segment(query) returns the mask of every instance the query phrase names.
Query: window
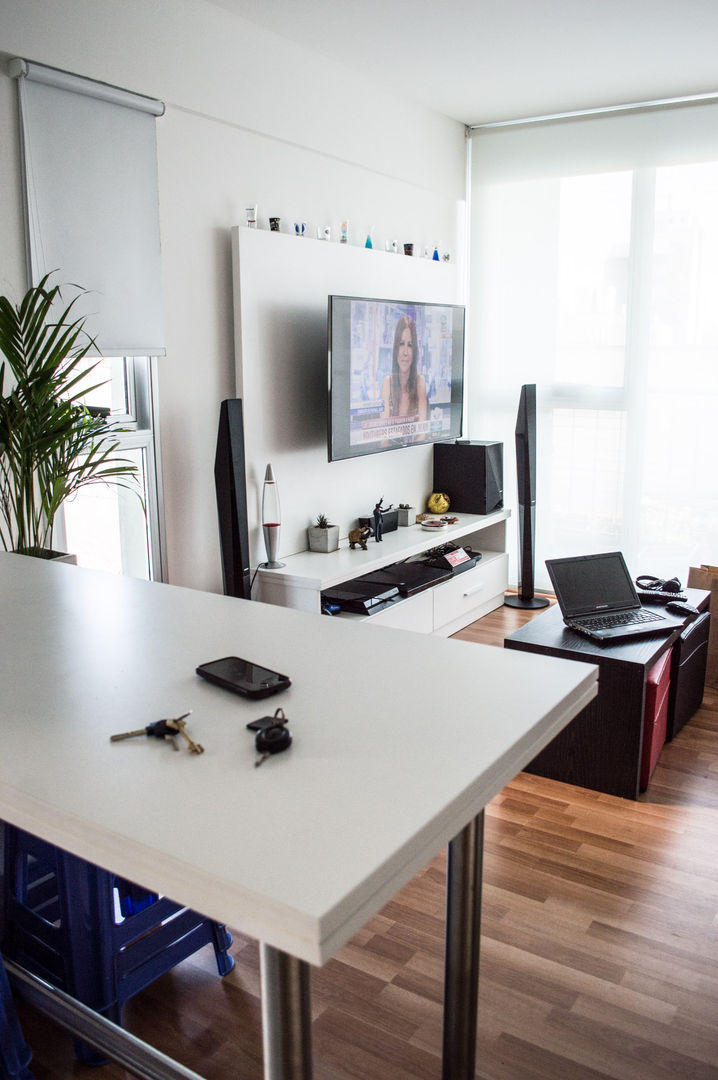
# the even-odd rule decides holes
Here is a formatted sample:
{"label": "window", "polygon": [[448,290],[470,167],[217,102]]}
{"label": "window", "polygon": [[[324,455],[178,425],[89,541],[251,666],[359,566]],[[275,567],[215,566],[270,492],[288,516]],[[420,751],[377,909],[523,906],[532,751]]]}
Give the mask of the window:
{"label": "window", "polygon": [[90,485],[65,505],[54,543],[78,555],[79,564],[143,577],[162,578],[163,570],[156,399],[152,358],[164,354],[155,119],[165,111],[161,102],[126,90],[18,58],[8,68],[18,78],[30,276],[34,283],[55,270],[54,284],[77,283],[83,289],[74,311],[104,357],[93,374],[106,384],[87,398],[87,404],[111,409],[112,418],[121,428],[119,454],[137,462],[145,510],[137,497],[116,486]]}
{"label": "window", "polygon": [[112,440],[120,443],[118,455],[135,463],[138,469],[139,493],[132,492],[123,487],[95,484],[83,489],[64,505],[64,547],[77,556],[78,565],[148,579],[163,579],[163,534],[161,522],[161,492],[156,444],[155,401],[152,358],[129,357],[124,358],[102,358],[94,369],[92,382],[104,384],[85,396],[85,404],[110,409],[111,422],[124,430],[113,433]]}
{"label": "window", "polygon": [[[714,465],[718,448],[718,308],[718,135],[713,135],[708,160],[704,143],[672,140],[677,117],[651,117],[645,130],[640,116],[604,126],[596,121],[551,126],[548,132],[512,133],[491,148],[491,136],[474,157],[472,260],[472,344],[479,368],[470,388],[469,419],[471,437],[504,439],[507,500],[511,506],[514,488],[513,429],[520,384],[535,381],[538,391],[538,441],[536,581],[547,587],[546,557],[621,549],[633,572],[686,578],[689,565],[714,560],[718,546],[718,482]],[[716,122],[714,106],[678,111],[689,129]]]}

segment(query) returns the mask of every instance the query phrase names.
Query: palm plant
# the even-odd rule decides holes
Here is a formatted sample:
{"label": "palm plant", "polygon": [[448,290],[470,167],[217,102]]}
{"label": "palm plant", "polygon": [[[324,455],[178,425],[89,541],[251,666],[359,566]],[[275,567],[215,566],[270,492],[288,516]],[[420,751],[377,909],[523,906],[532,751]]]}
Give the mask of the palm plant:
{"label": "palm plant", "polygon": [[[117,484],[139,492],[136,483],[137,468],[132,462],[115,456],[120,443],[112,440],[112,430],[105,416],[83,404],[81,398],[94,388],[87,383],[99,361],[86,358],[94,343],[84,329],[84,320],[72,314],[77,297],[56,316],[52,306],[61,299],[59,286],[49,287],[47,274],[37,286],[30,288],[18,306],[13,306],[6,296],[0,296],[0,353],[4,358],[0,366],[0,542],[4,549],[41,556],[51,545],[55,516],[65,500],[87,485],[98,483]],[[6,366],[9,370],[8,387],[5,391]]]}

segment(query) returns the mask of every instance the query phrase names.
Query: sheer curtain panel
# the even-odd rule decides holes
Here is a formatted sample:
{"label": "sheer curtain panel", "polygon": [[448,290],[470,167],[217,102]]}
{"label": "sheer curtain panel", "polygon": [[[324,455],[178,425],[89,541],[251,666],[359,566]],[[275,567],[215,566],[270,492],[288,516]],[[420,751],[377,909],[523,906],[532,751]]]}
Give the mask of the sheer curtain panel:
{"label": "sheer curtain panel", "polygon": [[28,258],[32,283],[37,283],[46,272],[57,271],[52,283],[79,285],[90,292],[76,304],[77,315],[86,316],[86,329],[95,339],[102,355],[155,356],[164,353],[162,310],[156,138],[156,117],[165,111],[162,102],[18,58],[10,63],[10,73],[18,78],[27,216]]}
{"label": "sheer curtain panel", "polygon": [[718,104],[705,103],[475,131],[472,137],[471,379],[468,415],[470,437],[504,440],[507,503],[515,506],[514,423],[521,383],[537,383],[538,411],[536,585],[548,587],[545,558],[622,549],[632,573],[686,578],[689,565],[718,559]]}

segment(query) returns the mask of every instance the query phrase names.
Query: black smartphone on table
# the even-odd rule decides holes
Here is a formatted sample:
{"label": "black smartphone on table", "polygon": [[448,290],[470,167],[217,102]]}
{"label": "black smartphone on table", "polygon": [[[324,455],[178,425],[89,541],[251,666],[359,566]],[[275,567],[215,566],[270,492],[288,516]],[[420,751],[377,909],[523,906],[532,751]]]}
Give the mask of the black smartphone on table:
{"label": "black smartphone on table", "polygon": [[196,668],[196,673],[207,680],[228,690],[250,698],[262,698],[284,690],[291,685],[291,680],[285,675],[240,657],[229,656],[224,658],[203,664]]}

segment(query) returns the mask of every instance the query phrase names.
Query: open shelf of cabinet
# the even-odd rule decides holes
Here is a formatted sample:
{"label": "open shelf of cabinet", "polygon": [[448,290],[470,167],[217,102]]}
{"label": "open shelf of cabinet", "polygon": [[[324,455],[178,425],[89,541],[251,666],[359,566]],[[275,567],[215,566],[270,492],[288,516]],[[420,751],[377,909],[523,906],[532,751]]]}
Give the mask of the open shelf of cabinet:
{"label": "open shelf of cabinet", "polygon": [[413,596],[399,599],[375,614],[363,615],[341,614],[341,618],[380,624],[447,636],[502,604],[508,581],[508,557],[506,553],[506,523],[511,511],[501,510],[489,515],[456,514],[458,521],[437,532],[430,531],[417,524],[385,534],[380,544],[369,538],[366,552],[358,547],[351,550],[347,539],[342,540],[338,550],[330,553],[303,551],[285,558],[283,567],[276,569],[259,568],[253,594],[253,599],[320,614],[322,591],[368,573],[420,554],[449,541],[480,551],[483,557],[472,569]]}

